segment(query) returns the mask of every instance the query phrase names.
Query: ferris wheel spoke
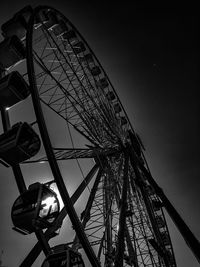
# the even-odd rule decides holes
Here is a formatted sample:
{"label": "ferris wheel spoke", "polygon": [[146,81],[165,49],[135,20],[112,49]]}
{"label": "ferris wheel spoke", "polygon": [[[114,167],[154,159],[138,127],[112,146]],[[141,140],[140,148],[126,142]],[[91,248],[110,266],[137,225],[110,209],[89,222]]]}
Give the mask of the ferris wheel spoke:
{"label": "ferris wheel spoke", "polygon": [[[93,131],[93,136],[95,140],[101,143],[101,141],[98,136],[99,136],[100,132],[94,132],[97,126],[99,128],[98,124],[99,124],[98,120],[95,118],[93,116],[91,121],[91,115],[85,109],[84,105],[79,102],[68,92],[67,95],[67,99],[71,104],[73,108],[73,114],[75,111],[75,116],[79,117],[78,118],[78,121],[75,125],[72,120],[68,118],[68,121],[72,123],[75,127],[80,129],[80,124],[82,129],[84,133],[84,135],[91,136],[91,135]],[[46,98],[47,97],[43,98],[43,100],[46,104],[46,105],[51,107],[56,113],[62,117],[63,117],[62,113],[60,109],[64,103],[64,102],[66,98],[66,92],[64,88],[55,78],[52,74],[46,67],[38,56],[37,54],[37,62],[44,71],[55,81],[57,85],[57,89],[54,89],[54,91],[50,98],[51,100],[51,104],[49,104]],[[56,107],[59,107],[55,109],[55,104],[58,100],[58,98],[52,102],[52,99],[54,95],[57,95],[55,91],[58,91],[58,87],[62,90],[58,94],[63,94],[63,98],[59,96],[59,100],[63,99],[62,100],[61,103],[56,103]],[[114,136],[110,136],[110,133],[107,128],[104,129],[105,133],[105,134],[102,134],[102,136],[106,134],[110,140],[112,140]],[[85,115],[81,111],[77,110],[80,108],[84,111]],[[91,124],[92,122],[93,120],[95,123],[95,127]],[[64,110],[66,115],[66,110],[64,107],[63,112]],[[86,128],[84,127],[83,126],[83,122],[86,126]],[[52,89],[47,90],[49,91],[52,92]],[[102,128],[101,122],[100,124],[100,128]],[[68,106],[67,109],[68,111]],[[87,134],[85,133],[88,132]]]}
{"label": "ferris wheel spoke", "polygon": [[[55,148],[53,149],[56,160],[64,160],[81,159],[92,158],[97,159],[100,157],[110,156],[115,154],[119,154],[122,152],[121,151],[118,147],[114,148],[112,147],[103,149],[96,147],[92,147],[94,148],[87,148],[89,149],[81,148]],[[22,164],[39,163],[43,163],[48,161],[48,160],[46,156],[33,160],[28,160],[23,162]]]}
{"label": "ferris wheel spoke", "polygon": [[[78,74],[80,69],[83,70],[80,64],[76,64],[76,68],[74,67],[74,63],[72,66],[70,64],[70,69],[71,69],[73,76],[69,78],[72,80],[74,79],[72,78],[76,78],[74,80],[79,83],[77,84],[82,88],[82,92],[84,92],[85,96],[89,97],[91,102],[95,103],[94,101],[94,97],[91,97],[83,84],[81,80],[82,76],[83,77],[87,74],[84,71],[79,74],[81,74],[81,78],[80,78]],[[63,59],[64,62],[69,62],[65,59],[67,59],[63,53],[62,52],[60,48],[52,37],[47,30],[47,34],[45,33],[47,35],[50,37],[54,44],[57,48],[57,50],[59,50],[60,55]],[[79,99],[80,100],[79,96],[76,92],[76,90],[74,90],[76,94],[76,95]],[[73,52],[73,48],[70,52],[72,53]],[[56,54],[54,55],[57,57],[59,57]],[[72,49],[72,45],[70,43],[70,45]],[[63,68],[63,65],[60,66]],[[92,86],[91,84],[88,85]],[[75,55],[77,58],[76,54]],[[70,56],[69,57],[70,59]]]}
{"label": "ferris wheel spoke", "polygon": [[[88,129],[83,126],[83,122],[88,126],[87,120],[86,119],[82,114],[82,110],[78,111],[79,107],[82,109],[84,109],[84,107],[80,106],[80,105],[75,98],[71,95],[70,95],[68,91],[67,96],[68,94],[67,98],[70,102],[73,107],[73,114],[75,110],[75,114],[77,117],[76,123],[73,123],[73,120],[69,120],[68,118],[68,122],[72,124],[74,127],[76,129],[85,136],[87,136],[87,139],[91,140],[92,139],[88,137],[90,136]],[[51,78],[55,81],[57,85],[61,90],[62,95],[64,91],[64,102],[66,98],[66,93],[64,88],[55,78],[47,68],[37,61],[38,63]],[[63,103],[63,101],[57,105],[59,108],[55,109],[55,104],[54,106],[50,105],[46,102],[46,99],[42,99],[42,103],[43,102],[49,107],[57,113],[57,114],[65,119],[66,119],[64,115],[67,113],[65,112],[63,116],[63,114],[59,112],[60,105],[64,104]],[[91,127],[88,128],[92,131],[89,132],[93,132],[95,128]]]}
{"label": "ferris wheel spoke", "polygon": [[[113,134],[116,134],[116,130],[115,133],[114,133],[112,127],[110,127],[110,123],[111,122],[107,121],[109,112],[107,114],[103,115],[103,113],[102,113],[105,109],[99,108],[100,105],[99,100],[97,104],[94,100],[96,97],[90,95],[88,90],[85,89],[85,85],[83,85],[81,80],[80,79],[77,75],[78,71],[77,70],[79,69],[74,69],[74,67],[70,66],[72,70],[74,76],[72,77],[75,77],[75,81],[78,81],[78,86],[77,88],[83,92],[84,97],[85,98],[87,103],[87,98],[89,98],[90,102],[93,103],[91,107],[90,108],[90,114],[94,106],[95,109],[94,109],[98,114],[98,121],[100,118],[102,124],[101,127],[106,122],[107,125],[105,129],[105,130],[109,136],[112,131],[112,139],[114,136]],[[60,54],[64,61],[66,61],[66,59],[62,52],[59,45],[56,48],[56,44],[57,45],[53,37],[51,37],[51,35],[47,30],[47,33],[44,33],[49,37],[47,38],[53,40],[54,46],[52,50],[53,50],[53,52],[57,58],[57,61],[55,62],[60,62],[60,60],[58,57],[58,50],[59,52],[59,56]],[[81,100],[79,98],[79,94],[76,93],[77,90],[74,90],[76,94],[77,99],[79,99],[80,104],[81,102]],[[83,76],[82,77],[86,76],[86,73],[84,72],[82,66],[80,70],[83,72]],[[68,75],[68,79],[72,81],[74,80],[69,76]],[[89,84],[90,88],[93,88],[94,87],[91,83]],[[93,118],[95,120],[97,120],[96,114]],[[83,65],[77,64],[79,68]],[[61,64],[60,67],[62,68],[65,66]],[[50,41],[49,40],[50,46],[51,47],[52,46]],[[53,62],[55,61],[53,60],[49,60]],[[89,107],[91,105],[85,105]],[[103,117],[103,119],[101,119],[102,115]],[[76,57],[78,56],[76,55],[75,55]],[[67,71],[64,72],[67,73]],[[95,125],[96,127],[98,126],[96,125]],[[108,128],[109,130],[109,131],[107,130]],[[105,96],[104,99],[105,101]]]}
{"label": "ferris wheel spoke", "polygon": [[[84,64],[81,64],[80,59],[81,58],[80,53],[75,53],[75,56],[78,63],[77,64],[81,71],[82,71],[83,75],[82,77],[85,77],[87,83],[86,86],[82,86],[86,96],[89,97],[90,100],[93,104],[98,112],[100,117],[103,116],[103,119],[107,124],[111,131],[113,131],[111,127],[110,129],[110,121],[112,121],[108,119],[109,117],[110,110],[108,108],[106,113],[105,114],[103,109],[102,109],[105,98],[105,96],[103,100],[103,94],[101,86],[99,86],[99,91],[95,92],[97,91],[94,90],[95,86],[98,82],[95,78],[96,77],[90,74],[92,73],[88,73],[87,74],[89,65],[87,65],[87,68],[82,65]],[[91,93],[90,95],[88,90],[85,89],[89,87],[91,91],[92,89],[92,96]],[[77,71],[72,65],[72,67],[76,73]],[[72,49],[72,46],[70,42],[69,44]],[[97,93],[101,90],[101,94]],[[103,78],[99,81],[101,81],[106,78]],[[80,52],[84,52],[86,50],[84,50]],[[84,57],[84,55],[81,56]],[[106,81],[105,79],[105,81],[104,84]]]}

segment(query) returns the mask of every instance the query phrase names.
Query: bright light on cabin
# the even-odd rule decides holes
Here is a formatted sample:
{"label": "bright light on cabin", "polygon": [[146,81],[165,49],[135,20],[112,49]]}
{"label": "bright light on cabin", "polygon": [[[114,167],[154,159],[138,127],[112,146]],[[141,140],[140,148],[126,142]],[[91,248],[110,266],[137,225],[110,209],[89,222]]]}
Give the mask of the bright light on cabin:
{"label": "bright light on cabin", "polygon": [[41,205],[42,209],[40,210],[40,214],[39,214],[42,218],[48,215],[50,211],[51,213],[57,211],[57,204],[55,200],[56,200],[55,197],[50,196],[50,197],[45,198],[47,199],[42,200]]}
{"label": "bright light on cabin", "polygon": [[47,197],[46,199],[42,200],[41,206],[42,205],[44,208],[49,209],[55,202],[55,197]]}
{"label": "bright light on cabin", "polygon": [[51,189],[56,193],[60,206],[61,210],[64,206],[64,205],[59,191],[55,183],[53,183],[50,185],[50,189]]}

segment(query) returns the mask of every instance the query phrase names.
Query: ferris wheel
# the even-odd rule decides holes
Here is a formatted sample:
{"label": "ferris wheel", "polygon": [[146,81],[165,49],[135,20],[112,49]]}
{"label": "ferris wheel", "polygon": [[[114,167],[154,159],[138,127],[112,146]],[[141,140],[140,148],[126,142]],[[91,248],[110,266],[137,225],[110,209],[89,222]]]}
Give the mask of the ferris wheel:
{"label": "ferris wheel", "polygon": [[[133,128],[118,96],[111,82],[99,61],[85,40],[75,27],[63,14],[51,7],[41,6],[34,8],[27,6],[16,14],[7,22],[2,25],[2,32],[5,39],[0,44],[0,67],[1,71],[0,92],[0,106],[5,133],[0,136],[0,159],[2,164],[12,167],[17,183],[20,195],[14,203],[12,210],[12,220],[16,231],[25,234],[35,233],[38,239],[37,243],[19,266],[31,266],[42,250],[46,258],[41,266],[85,266],[81,253],[84,251],[91,265],[108,267],[115,266],[135,266],[176,267],[176,263],[169,232],[164,215],[163,208],[167,210],[196,256],[199,257],[199,244],[155,181],[152,177],[144,156],[144,147],[140,138]],[[22,102],[31,95],[36,120],[30,123],[22,122],[10,125],[8,108],[14,108],[18,102]],[[37,182],[26,188],[25,178],[20,166],[30,164],[36,167],[42,163],[47,164],[50,168],[53,179],[45,183]],[[71,196],[65,182],[66,173],[65,162],[75,161],[81,172],[83,179]],[[74,232],[73,238],[69,240],[66,233],[66,242],[50,247],[49,240],[58,235],[58,231],[65,222],[65,216],[69,216]],[[84,193],[87,197],[79,215],[74,206]],[[80,161],[85,159],[92,162],[91,168],[86,175],[81,167]],[[58,198],[54,191],[54,183],[60,195],[64,206],[61,210]],[[51,130],[59,137],[56,143],[53,139]],[[71,140],[71,146],[66,145],[66,134],[68,130],[67,138]],[[66,131],[60,131],[59,124],[64,124]]]}

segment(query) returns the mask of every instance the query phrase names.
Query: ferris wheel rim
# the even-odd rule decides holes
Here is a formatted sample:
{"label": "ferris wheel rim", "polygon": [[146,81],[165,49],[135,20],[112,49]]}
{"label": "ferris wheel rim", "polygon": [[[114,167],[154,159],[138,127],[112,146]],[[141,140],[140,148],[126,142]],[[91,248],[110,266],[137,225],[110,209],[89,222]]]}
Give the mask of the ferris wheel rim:
{"label": "ferris wheel rim", "polygon": [[41,136],[48,160],[50,166],[56,183],[58,187],[65,206],[68,210],[69,216],[76,229],[76,232],[79,232],[81,238],[85,241],[84,244],[85,251],[92,264],[98,267],[100,266],[98,261],[85,235],[83,230],[81,229],[81,225],[74,209],[67,190],[65,187],[63,179],[54,154],[50,139],[46,125],[41,106],[37,89],[36,81],[34,73],[34,68],[32,50],[32,40],[34,20],[34,16],[39,9],[40,8],[36,8],[33,12],[30,18],[28,23],[28,27],[26,35],[26,40],[27,62],[27,66],[28,76],[33,104],[37,121]]}
{"label": "ferris wheel rim", "polygon": [[[138,155],[135,154],[138,154],[137,151],[134,151],[134,149],[131,151],[132,152],[132,156],[130,152],[130,160],[132,158],[132,162],[129,164],[132,165],[132,169],[134,170],[135,173],[135,176],[137,176],[137,174],[136,174],[138,171],[141,172],[140,174],[142,175],[144,175],[142,178],[144,178],[144,186],[150,186],[151,187],[151,185],[153,190],[156,188],[154,197],[157,197],[159,201],[159,198],[160,198],[160,200],[162,200],[165,199],[165,196],[163,196],[163,194],[159,193],[160,192],[160,188],[156,185],[156,182],[153,181],[153,178],[151,177],[150,171],[148,172],[148,170],[145,168],[147,166],[148,167],[146,163],[146,166],[144,167],[144,161],[142,162],[142,160],[139,159]],[[28,63],[27,64],[28,67],[27,68],[29,67],[28,75],[31,76],[33,76],[31,72],[32,69],[34,74],[34,66],[33,66],[33,63],[31,67],[30,58],[33,58],[33,56],[30,56],[31,55],[30,48],[29,49],[28,53],[27,53],[29,56],[27,57],[29,60],[27,60]],[[152,200],[149,192],[145,191],[147,189],[143,188],[143,185],[141,186],[142,187],[141,193],[143,189],[145,194],[147,193],[147,197],[143,197],[143,200],[145,200],[145,198],[150,200],[150,199]],[[166,254],[166,255],[164,255],[163,259],[166,260],[166,266],[168,266],[167,262],[170,259],[170,255],[167,255],[167,252],[170,252],[170,251],[167,250],[167,248],[164,254]],[[38,119],[40,117],[40,119],[38,121],[41,121],[41,123],[38,123],[39,124],[46,124],[42,122],[42,118],[45,119],[42,117],[43,116],[42,109],[40,108],[41,110],[37,112],[38,114],[41,113],[40,115],[37,116]],[[99,61],[96,57],[95,54],[92,52],[93,55],[103,71],[108,80],[109,79]],[[55,156],[52,148],[52,149],[51,142],[49,142],[49,148],[47,150],[49,150],[50,152],[46,154],[51,154],[52,156]],[[123,156],[121,152],[124,152],[125,155],[125,149],[130,147],[131,140],[129,140],[130,141],[130,143],[127,143],[127,147],[126,148],[124,148],[124,150],[120,151],[120,155]],[[160,232],[161,235],[162,233],[167,233],[168,236],[168,229],[167,229],[167,225],[165,220],[165,226],[164,226],[166,229],[163,231]],[[50,161],[56,165],[57,159],[54,158],[50,156],[51,160],[48,161]],[[30,82],[30,85],[32,85],[32,89],[38,87],[36,86],[36,83],[34,83],[33,79],[32,82]],[[149,242],[150,245],[159,253],[156,248],[155,243],[153,244],[153,242]],[[27,31],[27,38],[26,40],[28,45],[28,40],[30,36],[30,30]],[[146,209],[148,214],[151,214],[150,212],[149,213],[147,207],[149,206],[144,203],[144,208],[146,206]],[[49,8],[58,12],[63,16],[59,11],[57,11],[54,9],[46,6],[44,6],[44,8]],[[160,227],[159,222],[157,222],[157,228],[163,228],[163,226]],[[162,245],[164,248],[165,244],[163,240],[161,240]],[[127,169],[129,167],[129,165],[123,168],[126,169],[126,171],[130,171]],[[46,135],[50,141],[49,135],[48,135],[48,131],[46,131],[47,132]],[[136,166],[136,169],[138,168],[138,170],[135,171],[134,168],[135,167],[134,164],[138,165]],[[156,216],[158,215],[158,219],[159,219],[159,214],[155,212],[155,214],[154,214]],[[158,238],[158,244],[159,244],[161,238]],[[39,97],[36,95],[36,97],[34,98],[39,99]],[[38,9],[43,8],[43,6],[40,7],[38,7]],[[143,147],[142,144],[139,142],[139,144],[142,147]],[[145,178],[146,178],[147,183],[145,184]],[[37,107],[37,103],[33,101]],[[33,14],[36,13],[36,8]],[[173,264],[173,267],[174,267],[175,262],[171,264]],[[115,155],[115,159],[117,159],[116,155]],[[138,181],[137,181],[139,185],[139,178]],[[29,26],[31,25],[31,23],[29,23]],[[78,32],[78,30],[76,29],[76,32]],[[90,47],[88,46],[89,49],[91,50]],[[156,233],[156,231],[154,230],[154,233]],[[171,252],[173,252],[172,248],[170,248],[172,250]],[[121,104],[122,108],[124,107]],[[134,162],[135,159],[135,163],[131,163]],[[59,177],[59,173],[57,173]],[[122,181],[121,177],[120,177],[121,181]],[[110,84],[112,83],[109,81]],[[118,98],[119,101],[121,100]],[[133,131],[134,134],[136,133]],[[127,158],[124,159],[128,160]],[[30,22],[31,22],[31,19],[30,19]],[[81,36],[80,32],[79,34]],[[82,39],[85,39],[82,37]],[[27,45],[27,47],[30,47]],[[111,87],[113,87],[112,84]],[[104,157],[105,157],[105,154],[104,154]],[[129,174],[125,176],[128,176]],[[126,177],[126,178],[129,178],[129,177]],[[157,219],[156,217],[154,219]],[[151,218],[150,218],[150,221],[151,221]],[[160,223],[160,226],[162,223]],[[170,239],[170,236],[169,236],[169,239]],[[199,242],[197,246],[199,245]],[[167,246],[171,244],[166,245]],[[165,258],[165,256],[168,256]],[[41,107],[40,105],[38,105],[39,106]],[[85,43],[86,41],[84,41]],[[27,75],[27,73],[25,75]],[[113,88],[113,90],[115,89]],[[118,97],[117,94],[116,95]],[[125,111],[124,112],[126,114]],[[144,160],[146,159],[144,158]],[[146,177],[144,177],[146,175]],[[147,241],[149,241],[148,239]],[[123,257],[123,255],[121,255]],[[34,90],[31,90],[34,91]],[[125,162],[124,165],[125,165]],[[56,167],[56,166],[53,166]],[[123,197],[122,200],[123,200]],[[145,201],[142,201],[145,202]],[[153,207],[150,207],[153,208]],[[161,207],[160,210],[161,210]],[[32,20],[33,21],[33,19]],[[70,23],[70,21],[69,22]],[[72,26],[73,27],[73,25]],[[33,27],[32,28],[33,29]],[[22,41],[22,39],[21,40]],[[9,70],[8,71],[9,72]],[[43,142],[44,143],[44,141]]]}
{"label": "ferris wheel rim", "polygon": [[[130,126],[130,127],[134,134],[135,133],[134,129],[131,123],[126,111],[123,106],[119,97],[110,79],[101,63],[91,47],[89,45],[87,41],[84,37],[79,31],[71,22],[68,18],[64,16],[64,17],[66,20],[71,26],[78,34],[87,46],[89,49],[91,53],[95,58],[102,70],[103,70],[104,74],[106,77],[108,79],[113,91],[114,91],[116,96],[122,107]],[[62,15],[58,10],[52,7],[44,5],[44,6],[43,5],[36,7],[39,9],[47,9],[49,8],[61,14]]]}
{"label": "ferris wheel rim", "polygon": [[[86,52],[91,54],[95,64],[102,72],[102,76],[97,78],[99,79],[103,76],[107,80],[109,87],[105,89],[109,92],[113,93],[116,98],[117,99],[113,102],[120,107],[121,111],[115,111],[121,113],[114,113],[114,111],[111,112],[113,104],[110,100],[106,100],[109,106],[109,111],[112,117],[110,121],[113,121],[115,126],[112,125],[107,118],[106,110],[100,110],[101,106],[100,102],[96,104],[96,99],[92,100],[93,101],[93,105],[97,105],[96,108],[100,115],[100,117],[95,117],[94,120],[100,124],[102,129],[109,137],[109,139],[105,138],[103,142],[107,142],[102,147],[108,146],[109,144],[113,146],[116,142],[121,144],[120,135],[124,135],[123,139],[127,137],[127,130],[130,129],[134,134],[134,131],[129,119],[123,106],[109,78],[101,64],[93,51],[84,38],[72,23],[60,12],[54,8],[47,6],[38,6],[34,11],[35,14],[39,14],[42,10],[49,10],[53,11],[57,13],[65,20],[66,24],[69,24],[71,28],[77,35],[78,41],[82,42],[86,46],[87,50]],[[72,123],[68,119],[68,123],[72,125],[77,131],[85,137],[95,146],[101,146],[102,140],[102,133],[100,138],[100,132],[95,133],[97,138],[99,134],[100,139],[95,139],[94,132],[93,135],[91,129],[95,129],[95,127],[87,127],[89,126],[84,127],[84,120],[80,117],[80,121],[82,121],[83,127],[83,131],[81,130]],[[82,64],[78,61],[78,66],[85,72]],[[105,96],[105,92],[101,92],[101,96],[97,96],[100,97]],[[84,89],[87,93],[91,100],[92,96],[89,95],[86,88]],[[89,80],[87,73],[84,73],[85,77]],[[124,124],[120,125],[123,122],[116,122],[122,119]],[[78,116],[83,116],[82,114],[77,112]],[[97,92],[97,86],[92,89],[96,90]],[[77,54],[73,54],[77,57],[75,58],[78,59]],[[51,37],[51,33],[48,33],[50,37]],[[95,79],[93,75],[91,79]],[[86,131],[86,135],[82,132]],[[84,51],[83,56],[86,55]],[[97,82],[94,80],[95,84]],[[93,114],[92,119],[93,121]],[[90,122],[91,124],[91,117]],[[118,125],[116,124],[121,123]],[[103,91],[103,89],[100,90]]]}

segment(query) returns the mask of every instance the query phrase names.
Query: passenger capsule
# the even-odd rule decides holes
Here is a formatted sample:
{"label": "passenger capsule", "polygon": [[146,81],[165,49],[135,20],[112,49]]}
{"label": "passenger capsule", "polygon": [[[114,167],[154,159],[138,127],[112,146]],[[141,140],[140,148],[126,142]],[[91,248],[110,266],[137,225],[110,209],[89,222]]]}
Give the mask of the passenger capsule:
{"label": "passenger capsule", "polygon": [[127,123],[128,123],[126,118],[125,117],[121,117],[120,119],[121,123],[121,126],[127,125]]}
{"label": "passenger capsule", "polygon": [[0,80],[0,109],[1,109],[13,106],[14,105],[24,99],[27,98],[30,93],[29,87],[25,80],[24,79],[17,71],[14,71],[5,76],[1,79]]}
{"label": "passenger capsule", "polygon": [[85,267],[81,254],[76,251],[75,251],[67,245],[65,244],[61,244],[63,245],[54,246],[56,247],[52,248],[52,251],[47,257],[44,261],[41,267],[73,267],[71,266],[78,267]]}
{"label": "passenger capsule", "polygon": [[73,45],[73,50],[76,55],[82,53],[80,52],[84,52],[86,49],[84,44],[82,43],[84,42],[79,42]]}
{"label": "passenger capsule", "polygon": [[97,66],[95,66],[90,70],[92,75],[95,76],[99,75],[101,72],[100,68]]}
{"label": "passenger capsule", "polygon": [[21,60],[25,58],[25,49],[22,43],[18,37],[14,35],[14,36],[7,38],[0,43],[0,69],[4,70],[5,69],[15,64]]}
{"label": "passenger capsule", "polygon": [[76,33],[72,30],[68,30],[70,31],[65,32],[62,36],[64,40],[68,40],[69,41],[76,38]]}
{"label": "passenger capsule", "polygon": [[88,53],[90,54],[85,54],[84,56],[80,57],[79,56],[79,60],[83,63],[89,64],[94,63],[94,60],[92,54]]}
{"label": "passenger capsule", "polygon": [[115,103],[117,104],[114,104],[114,109],[115,113],[119,113],[123,110],[122,109],[119,103]]}
{"label": "passenger capsule", "polygon": [[114,93],[111,91],[106,94],[106,98],[110,101],[112,101],[116,98]]}
{"label": "passenger capsule", "polygon": [[40,148],[41,143],[38,135],[32,128],[28,123],[24,122],[24,123],[20,122],[16,124],[11,128],[11,129],[4,133],[0,135],[0,159],[4,162],[6,166],[12,166],[20,163],[36,155]]}
{"label": "passenger capsule", "polygon": [[109,85],[107,79],[105,78],[101,78],[97,83],[98,86],[103,90],[104,89]]}
{"label": "passenger capsule", "polygon": [[53,11],[47,11],[46,15],[47,19],[47,21],[45,21],[45,27],[49,30],[51,30],[59,24],[59,22],[55,12]]}
{"label": "passenger capsule", "polygon": [[63,35],[64,33],[68,31],[68,28],[64,20],[60,20],[59,22],[60,23],[56,25],[53,29],[54,34],[58,37],[59,36]]}
{"label": "passenger capsule", "polygon": [[163,205],[159,200],[152,200],[152,204],[154,212],[155,211],[159,211]]}
{"label": "passenger capsule", "polygon": [[159,233],[161,234],[161,238],[165,246],[171,245],[170,244],[170,240],[168,235],[167,232],[161,232],[163,233]]}
{"label": "passenger capsule", "polygon": [[27,28],[27,23],[29,18],[30,18],[32,12],[32,8],[31,6],[27,6],[21,10],[14,15],[11,19],[6,22],[1,26],[2,34],[5,38],[12,37],[10,36],[16,35],[20,40],[24,39],[26,34]]}
{"label": "passenger capsule", "polygon": [[165,227],[165,223],[162,217],[160,216],[156,216],[155,220],[156,218],[156,221],[158,228],[162,228]]}
{"label": "passenger capsule", "polygon": [[59,213],[60,208],[58,199],[56,193],[44,184],[41,184],[37,182],[29,186],[28,190],[27,190],[17,198],[12,207],[11,216],[14,227],[14,231],[15,230],[23,234],[29,234],[33,232],[37,229],[44,229],[49,228],[57,217]]}
{"label": "passenger capsule", "polygon": [[173,266],[175,266],[175,261],[171,251],[167,249],[166,252],[167,257],[169,261],[172,265]]}
{"label": "passenger capsule", "polygon": [[147,193],[151,196],[155,194],[155,191],[151,185],[146,185],[146,189]]}
{"label": "passenger capsule", "polygon": [[37,12],[35,15],[34,27],[37,28],[38,28],[43,24],[47,23],[48,20],[47,13],[45,10],[40,10],[40,12]]}

